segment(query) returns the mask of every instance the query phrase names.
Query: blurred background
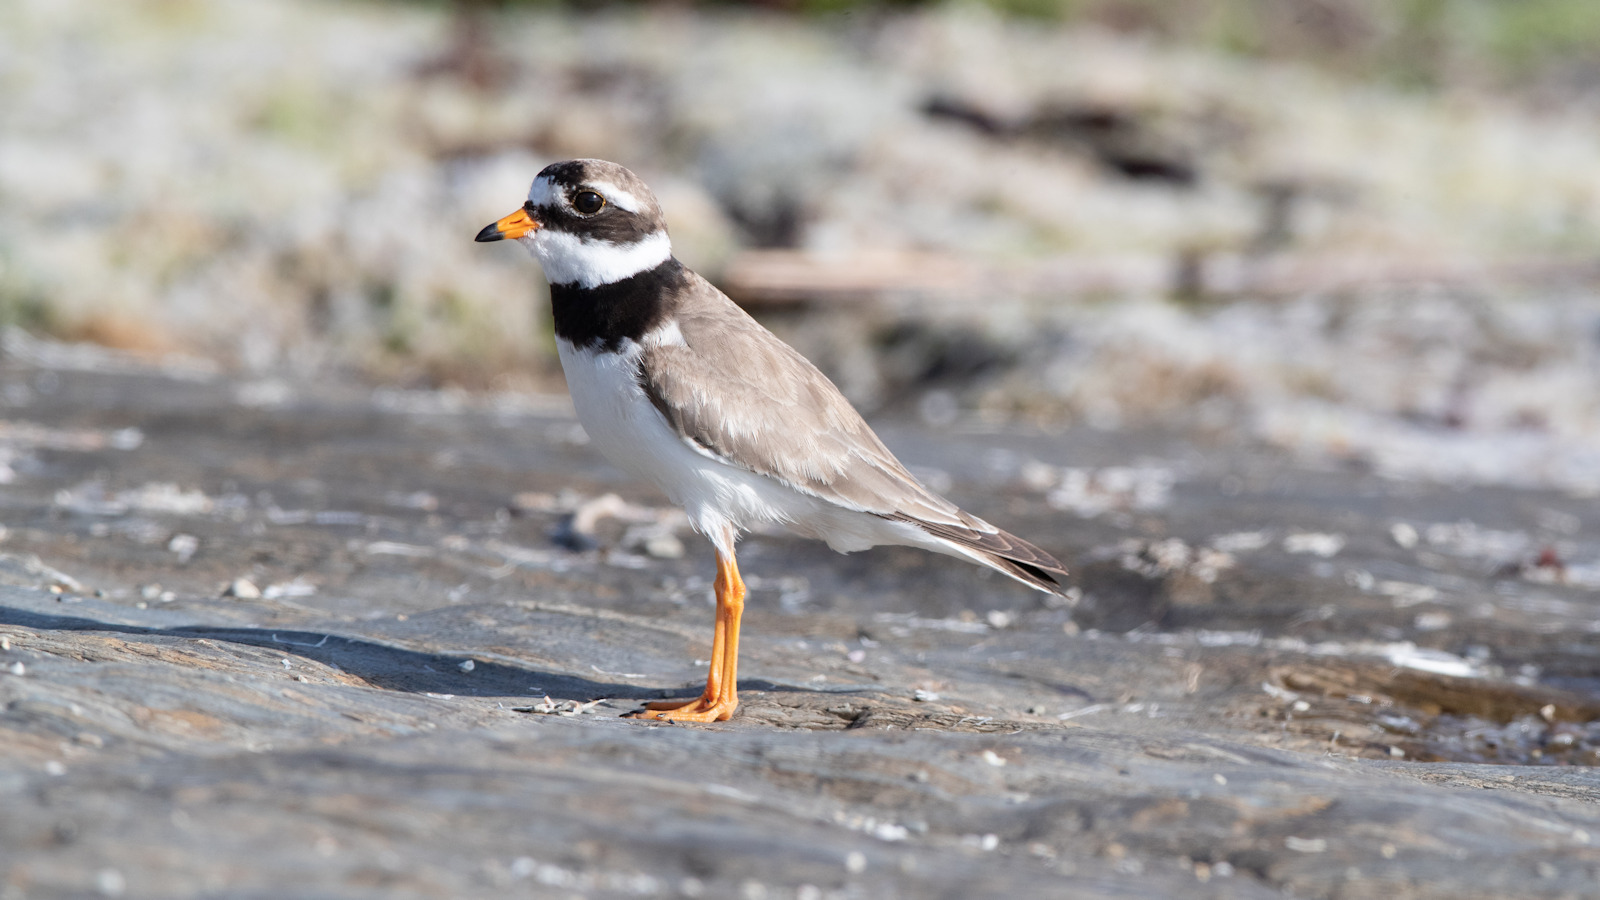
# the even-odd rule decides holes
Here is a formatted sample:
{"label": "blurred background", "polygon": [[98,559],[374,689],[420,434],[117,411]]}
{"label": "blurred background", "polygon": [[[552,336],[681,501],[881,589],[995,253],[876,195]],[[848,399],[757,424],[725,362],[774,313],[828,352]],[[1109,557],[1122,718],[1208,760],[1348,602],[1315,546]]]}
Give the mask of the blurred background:
{"label": "blurred background", "polygon": [[[935,427],[1174,428],[1363,464],[1400,477],[1600,493],[1600,11],[1591,0],[999,0],[976,2],[561,3],[290,0],[7,0],[0,2],[0,321],[7,355],[155,360],[175,371],[242,378],[241,402],[271,406],[330,378],[398,388],[516,395],[560,392],[542,278],[519,248],[473,244],[476,230],[518,206],[538,169],[564,157],[603,157],[633,167],[661,196],[678,253],[821,365],[869,413],[916,416]],[[48,403],[37,384],[4,384],[2,404]]]}

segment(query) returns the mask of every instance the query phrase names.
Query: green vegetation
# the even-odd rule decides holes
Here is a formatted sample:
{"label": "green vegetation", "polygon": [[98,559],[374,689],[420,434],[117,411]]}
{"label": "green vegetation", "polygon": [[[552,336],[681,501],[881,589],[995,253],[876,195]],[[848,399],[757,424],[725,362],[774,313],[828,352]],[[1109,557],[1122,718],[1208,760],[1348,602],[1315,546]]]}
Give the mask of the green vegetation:
{"label": "green vegetation", "polygon": [[[956,4],[988,7],[1003,15],[1054,23],[1097,26],[1124,33],[1142,34],[1173,43],[1260,58],[1301,58],[1349,74],[1420,87],[1448,85],[1462,80],[1517,83],[1554,76],[1570,81],[1573,70],[1586,71],[1588,84],[1600,82],[1600,5],[1593,0],[762,0],[756,3],[702,0],[701,7],[743,7],[813,16],[877,14],[912,8]],[[588,10],[647,5],[647,0],[454,0],[456,6],[469,9],[533,6]]]}

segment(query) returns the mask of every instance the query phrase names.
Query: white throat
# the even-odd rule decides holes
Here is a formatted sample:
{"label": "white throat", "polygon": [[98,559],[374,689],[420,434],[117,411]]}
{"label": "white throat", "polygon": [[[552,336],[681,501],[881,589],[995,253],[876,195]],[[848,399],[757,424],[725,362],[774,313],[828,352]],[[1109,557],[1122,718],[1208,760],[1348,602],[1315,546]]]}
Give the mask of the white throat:
{"label": "white throat", "polygon": [[519,239],[539,262],[550,284],[570,285],[591,288],[620,281],[657,267],[671,257],[670,239],[664,230],[636,242],[623,244],[581,238],[571,233],[540,228]]}

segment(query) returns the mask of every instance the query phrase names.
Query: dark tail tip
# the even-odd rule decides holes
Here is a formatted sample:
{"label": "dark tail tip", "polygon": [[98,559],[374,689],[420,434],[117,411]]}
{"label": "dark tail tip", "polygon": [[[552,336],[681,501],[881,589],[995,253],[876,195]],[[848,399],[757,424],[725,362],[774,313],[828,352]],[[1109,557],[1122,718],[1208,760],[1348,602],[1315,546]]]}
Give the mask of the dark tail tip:
{"label": "dark tail tip", "polygon": [[994,566],[1014,578],[1040,590],[1061,596],[1066,596],[1066,586],[1059,580],[1068,574],[1065,568],[1051,570],[1023,561],[991,553],[989,558]]}

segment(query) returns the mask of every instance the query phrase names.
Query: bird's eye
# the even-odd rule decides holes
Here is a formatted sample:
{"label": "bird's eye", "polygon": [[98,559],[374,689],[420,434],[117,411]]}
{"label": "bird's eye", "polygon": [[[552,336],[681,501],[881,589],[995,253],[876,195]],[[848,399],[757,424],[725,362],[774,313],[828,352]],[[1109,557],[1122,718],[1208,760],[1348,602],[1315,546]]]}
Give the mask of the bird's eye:
{"label": "bird's eye", "polygon": [[578,193],[573,199],[573,206],[580,214],[591,215],[597,213],[605,206],[605,200],[601,195],[593,191],[584,190]]}

